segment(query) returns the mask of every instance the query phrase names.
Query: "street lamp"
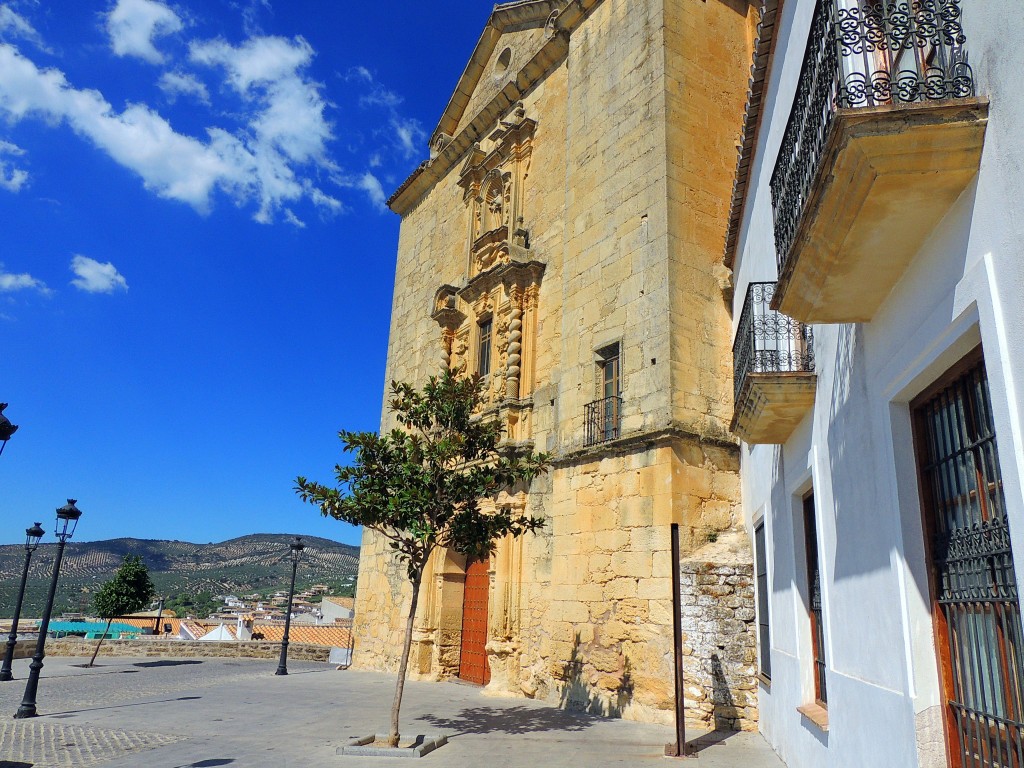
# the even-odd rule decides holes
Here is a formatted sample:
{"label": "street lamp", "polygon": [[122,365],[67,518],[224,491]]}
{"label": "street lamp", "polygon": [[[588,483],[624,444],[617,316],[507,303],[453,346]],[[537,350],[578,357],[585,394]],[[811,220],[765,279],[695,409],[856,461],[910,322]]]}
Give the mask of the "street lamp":
{"label": "street lamp", "polygon": [[11,423],[3,414],[4,409],[9,405],[6,403],[0,403],[0,453],[1,455],[7,442],[17,430],[18,426]]}
{"label": "street lamp", "polygon": [[26,554],[22,577],[11,629],[7,643],[7,647],[0,673],[0,681],[9,681],[13,679],[12,670],[13,657],[17,639],[18,627],[29,570],[31,558],[38,547],[44,531],[37,521],[32,527],[26,530],[26,539],[25,546]]}
{"label": "street lamp", "polygon": [[38,636],[35,653],[29,667],[30,673],[22,702],[14,717],[18,719],[36,717],[36,696],[40,672],[43,666],[44,649],[57,586],[60,568],[65,545],[72,537],[82,512],[75,506],[76,500],[68,498],[68,503],[56,511],[57,518],[55,532],[58,543],[51,582]]}
{"label": "street lamp", "polygon": [[292,561],[292,571],[284,633],[282,643],[279,664],[275,675],[287,675],[287,651],[289,643],[289,634],[297,566],[305,547],[299,536],[290,545],[290,557]]}

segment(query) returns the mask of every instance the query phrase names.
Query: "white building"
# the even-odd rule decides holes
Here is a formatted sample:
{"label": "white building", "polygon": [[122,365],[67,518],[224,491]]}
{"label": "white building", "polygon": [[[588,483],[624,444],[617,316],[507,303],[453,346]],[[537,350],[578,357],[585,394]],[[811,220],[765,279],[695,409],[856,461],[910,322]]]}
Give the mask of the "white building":
{"label": "white building", "polygon": [[1019,0],[765,0],[725,257],[733,269],[737,400],[733,428],[744,440],[742,463],[744,508],[757,555],[761,731],[791,768],[954,766],[989,768],[1024,765],[1024,643],[1017,595],[1024,558],[1024,435],[1021,418],[1024,354],[1024,58],[1024,12]]}

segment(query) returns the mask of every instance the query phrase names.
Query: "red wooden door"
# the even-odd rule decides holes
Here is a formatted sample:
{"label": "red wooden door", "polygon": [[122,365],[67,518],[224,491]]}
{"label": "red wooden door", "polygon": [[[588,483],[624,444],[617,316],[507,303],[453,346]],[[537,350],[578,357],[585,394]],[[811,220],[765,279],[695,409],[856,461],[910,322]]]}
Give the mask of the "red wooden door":
{"label": "red wooden door", "polygon": [[490,679],[490,672],[485,649],[487,633],[489,581],[489,559],[472,561],[467,567],[466,574],[463,612],[462,639],[459,677],[464,680],[486,686]]}

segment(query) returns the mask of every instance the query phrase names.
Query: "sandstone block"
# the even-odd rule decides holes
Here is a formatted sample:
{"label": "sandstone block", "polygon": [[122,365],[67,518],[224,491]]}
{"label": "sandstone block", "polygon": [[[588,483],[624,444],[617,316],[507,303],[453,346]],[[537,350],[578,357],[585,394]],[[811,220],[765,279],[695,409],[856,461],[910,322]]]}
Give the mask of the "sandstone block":
{"label": "sandstone block", "polygon": [[635,551],[620,551],[612,554],[611,561],[612,571],[618,576],[642,578],[650,578],[652,571],[652,556],[651,552]]}

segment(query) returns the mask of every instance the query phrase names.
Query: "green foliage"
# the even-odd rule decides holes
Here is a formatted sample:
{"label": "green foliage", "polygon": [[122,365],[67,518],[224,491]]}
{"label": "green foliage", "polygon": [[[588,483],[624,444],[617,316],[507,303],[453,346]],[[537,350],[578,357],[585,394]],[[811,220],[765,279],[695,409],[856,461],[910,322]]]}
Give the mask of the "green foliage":
{"label": "green foliage", "polygon": [[483,514],[479,503],[528,482],[547,469],[548,456],[501,444],[501,423],[477,414],[481,401],[481,384],[478,377],[458,377],[448,370],[439,377],[431,377],[421,392],[409,384],[392,382],[390,406],[399,425],[386,434],[340,431],[344,451],[355,454],[351,466],[335,466],[337,487],[329,487],[298,477],[296,489],[302,500],[317,505],[323,514],[385,535],[400,561],[406,564],[410,580],[419,576],[431,552],[438,547],[449,548],[471,557],[485,557],[493,551],[497,540],[511,533],[514,537],[543,526],[543,519],[513,513],[508,506]]}
{"label": "green foliage", "polygon": [[178,618],[183,618],[190,616],[200,619],[207,618],[211,614],[223,609],[223,604],[219,601],[215,600],[210,592],[204,591],[194,595],[184,594],[173,595],[166,599],[164,605],[164,610],[173,610]]}
{"label": "green foliage", "polygon": [[104,619],[110,619],[139,611],[146,607],[152,599],[155,589],[146,567],[138,555],[126,555],[121,566],[111,579],[102,585],[94,596],[93,603],[97,616]]}
{"label": "green foliage", "polygon": [[304,501],[317,505],[323,515],[368,528],[386,537],[399,561],[405,563],[412,591],[387,744],[393,747],[399,743],[399,714],[411,645],[413,627],[424,568],[434,548],[447,548],[476,559],[492,554],[498,540],[508,535],[517,536],[542,527],[543,519],[515,513],[506,505],[485,513],[480,502],[523,487],[548,468],[548,456],[503,443],[499,420],[480,414],[482,386],[479,377],[458,377],[450,370],[430,379],[421,392],[406,383],[392,382],[390,406],[399,425],[386,434],[340,431],[339,436],[346,452],[355,454],[351,466],[335,466],[336,488],[297,478],[296,491]]}

